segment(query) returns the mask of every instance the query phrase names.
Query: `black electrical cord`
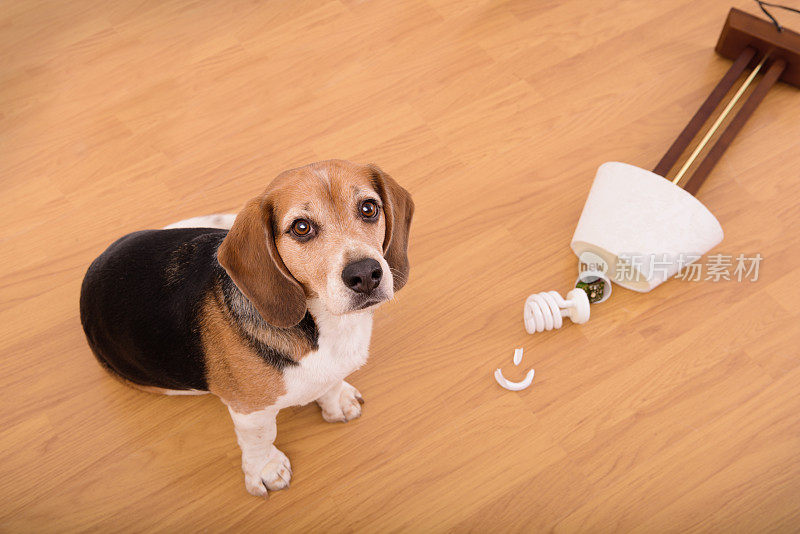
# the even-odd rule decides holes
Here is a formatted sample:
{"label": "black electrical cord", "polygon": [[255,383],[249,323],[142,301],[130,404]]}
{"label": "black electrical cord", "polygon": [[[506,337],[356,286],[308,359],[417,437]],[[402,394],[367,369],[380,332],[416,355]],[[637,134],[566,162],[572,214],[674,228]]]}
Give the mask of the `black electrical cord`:
{"label": "black electrical cord", "polygon": [[766,2],[762,0],[755,0],[759,6],[762,11],[766,14],[776,27],[779,32],[783,32],[783,28],[774,16],[767,10],[765,6],[781,9],[800,14],[800,9],[793,8],[788,6],[782,5]]}

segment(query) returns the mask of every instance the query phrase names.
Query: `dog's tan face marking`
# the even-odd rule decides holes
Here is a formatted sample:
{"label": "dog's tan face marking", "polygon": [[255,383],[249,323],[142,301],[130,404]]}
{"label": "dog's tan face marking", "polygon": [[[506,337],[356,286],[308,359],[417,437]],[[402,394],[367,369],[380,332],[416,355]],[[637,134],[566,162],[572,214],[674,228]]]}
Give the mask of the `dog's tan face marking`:
{"label": "dog's tan face marking", "polygon": [[330,160],[287,171],[279,175],[262,194],[252,199],[244,206],[218,250],[217,258],[220,264],[266,322],[280,328],[290,328],[300,323],[307,312],[309,298],[317,297],[330,314],[338,315],[364,309],[389,299],[406,283],[409,271],[407,251],[410,226],[415,206],[408,192],[389,176],[374,165],[360,165],[340,160]]}
{"label": "dog's tan face marking", "polygon": [[[328,161],[284,172],[272,183],[268,191],[271,202],[276,247],[285,265],[295,279],[302,285],[307,297],[319,297],[332,314],[339,315],[372,305],[393,298],[393,281],[390,269],[383,255],[383,246],[386,229],[386,222],[380,195],[374,187],[370,168],[344,161]],[[382,280],[369,296],[358,294],[346,286],[342,276],[343,268],[350,263],[368,258],[377,261],[382,271]]]}

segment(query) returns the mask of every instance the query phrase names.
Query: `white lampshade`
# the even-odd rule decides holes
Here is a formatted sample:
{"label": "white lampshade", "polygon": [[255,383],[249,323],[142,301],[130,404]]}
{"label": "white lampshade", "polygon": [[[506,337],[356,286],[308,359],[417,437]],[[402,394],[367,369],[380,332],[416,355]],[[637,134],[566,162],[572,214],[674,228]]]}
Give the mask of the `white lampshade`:
{"label": "white lampshade", "polygon": [[693,262],[723,240],[723,231],[718,221],[704,205],[689,193],[653,172],[620,162],[608,162],[599,167],[570,246],[579,257],[585,252],[597,253],[608,265],[608,276],[617,284],[636,291],[647,292],[676,274],[678,270]]}

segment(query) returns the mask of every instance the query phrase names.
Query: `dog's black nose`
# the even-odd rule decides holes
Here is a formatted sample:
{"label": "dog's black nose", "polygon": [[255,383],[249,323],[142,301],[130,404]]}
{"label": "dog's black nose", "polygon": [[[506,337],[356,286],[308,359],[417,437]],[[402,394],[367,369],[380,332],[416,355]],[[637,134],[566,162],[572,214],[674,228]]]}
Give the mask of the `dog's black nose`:
{"label": "dog's black nose", "polygon": [[371,293],[373,289],[379,285],[382,277],[382,269],[378,261],[371,258],[356,261],[349,264],[342,270],[342,278],[346,286],[355,292],[367,295]]}

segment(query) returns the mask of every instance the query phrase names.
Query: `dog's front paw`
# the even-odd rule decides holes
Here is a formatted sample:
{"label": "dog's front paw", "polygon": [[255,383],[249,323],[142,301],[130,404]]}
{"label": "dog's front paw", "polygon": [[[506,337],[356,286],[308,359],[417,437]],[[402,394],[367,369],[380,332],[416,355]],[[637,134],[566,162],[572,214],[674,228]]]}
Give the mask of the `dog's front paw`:
{"label": "dog's front paw", "polygon": [[343,381],[338,391],[335,388],[317,401],[322,410],[322,415],[326,422],[346,422],[361,416],[361,406],[364,401],[360,393],[355,387],[344,381]]}
{"label": "dog's front paw", "polygon": [[292,474],[290,462],[286,455],[276,448],[274,446],[267,461],[254,464],[249,464],[244,467],[245,479],[245,484],[248,492],[255,496],[264,497],[268,497],[268,491],[278,491],[289,487]]}

